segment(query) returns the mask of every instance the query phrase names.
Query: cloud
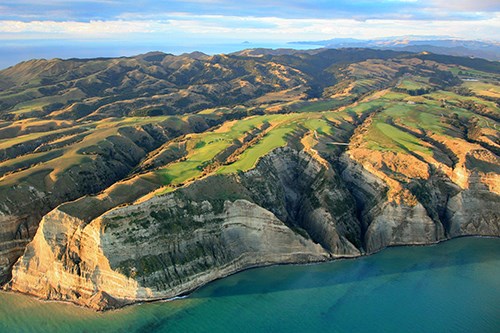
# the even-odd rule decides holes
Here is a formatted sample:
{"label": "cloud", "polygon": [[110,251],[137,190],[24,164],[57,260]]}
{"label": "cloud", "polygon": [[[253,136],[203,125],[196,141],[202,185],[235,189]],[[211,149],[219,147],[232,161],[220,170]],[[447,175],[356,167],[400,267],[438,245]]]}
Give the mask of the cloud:
{"label": "cloud", "polygon": [[463,1],[459,0],[255,0],[242,2],[231,0],[172,0],[168,1],[148,0],[82,0],[78,1],[56,0],[3,0],[2,5],[7,9],[0,12],[0,19],[29,20],[81,21],[102,20],[114,20],[126,14],[145,15],[161,15],[168,12],[181,12],[193,15],[214,15],[252,17],[273,17],[301,19],[313,18],[332,19],[344,18],[361,20],[374,19],[395,19],[430,20],[435,18],[453,20],[476,20],[491,16],[491,13],[500,11],[500,2],[496,0]]}
{"label": "cloud", "polygon": [[231,0],[172,0],[168,1],[146,0],[81,0],[77,1],[59,0],[3,0],[0,6],[0,40],[31,39],[69,39],[123,40],[129,39],[131,43],[143,40],[199,40],[203,39],[224,40],[314,40],[341,37],[368,38],[409,34],[432,35],[448,35],[472,39],[500,39],[500,0],[453,1],[449,0],[257,0],[242,2]]}
{"label": "cloud", "polygon": [[472,39],[485,38],[500,39],[500,14],[496,14],[489,18],[478,21],[423,20],[391,19],[369,19],[362,21],[348,18],[330,19],[297,19],[293,18],[210,15],[193,15],[184,13],[164,14],[161,19],[153,19],[145,18],[133,20],[129,19],[109,20],[93,20],[88,22],[68,21],[30,21],[8,20],[0,21],[0,39],[35,39],[40,38],[63,39],[130,40],[131,42],[141,40],[175,40],[180,41],[184,39],[243,40],[277,40],[281,41],[326,39],[336,37],[368,38],[403,35],[448,35]]}
{"label": "cloud", "polygon": [[445,9],[457,11],[487,12],[491,12],[500,11],[500,1],[496,0],[456,0],[452,1],[448,0],[432,0],[427,4],[433,7],[439,9]]}
{"label": "cloud", "polygon": [[150,33],[155,31],[159,27],[155,27],[155,22],[151,21],[101,21],[79,22],[33,21],[29,22],[17,21],[0,21],[0,34],[22,34],[27,35],[35,33],[48,34],[57,34],[64,38],[73,36],[90,37],[99,37],[106,38],[113,34],[132,33]]}

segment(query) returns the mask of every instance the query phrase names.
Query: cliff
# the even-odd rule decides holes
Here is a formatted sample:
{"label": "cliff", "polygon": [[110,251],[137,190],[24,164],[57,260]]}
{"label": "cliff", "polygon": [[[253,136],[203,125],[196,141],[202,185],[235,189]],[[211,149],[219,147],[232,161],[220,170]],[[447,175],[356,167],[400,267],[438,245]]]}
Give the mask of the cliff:
{"label": "cliff", "polygon": [[[86,130],[84,139],[72,146],[63,148],[69,151],[57,155],[55,159],[47,163],[28,164],[29,168],[19,170],[11,175],[7,173],[0,181],[0,257],[0,285],[10,278],[11,267],[23,252],[25,247],[34,236],[42,217],[60,204],[80,198],[85,195],[98,193],[127,176],[141,160],[167,140],[173,139],[186,133],[207,130],[209,121],[212,125],[222,120],[218,118],[192,121],[188,119],[174,125],[168,120],[160,123],[132,126],[126,123],[111,130],[106,127]],[[53,137],[38,139],[49,146]],[[156,184],[148,184],[149,188],[153,188]]]}
{"label": "cliff", "polygon": [[225,56],[148,54],[129,58],[111,59],[30,61],[0,72],[0,77],[13,84],[0,95],[0,283],[11,289],[47,299],[65,300],[100,310],[114,308],[136,302],[168,298],[185,293],[213,280],[250,267],[273,264],[314,262],[370,254],[389,246],[432,243],[465,235],[500,236],[500,166],[498,78],[499,65],[483,60],[352,49],[286,53],[257,50]]}
{"label": "cliff", "polygon": [[[442,219],[434,220],[420,202],[397,202],[388,200],[385,182],[354,161],[349,160],[341,178],[332,165],[322,163],[305,152],[281,147],[260,160],[256,168],[237,175],[214,175],[173,192],[130,205],[113,209],[89,221],[70,215],[78,209],[79,202],[65,204],[53,210],[43,218],[35,237],[14,267],[9,289],[45,298],[70,301],[99,310],[113,308],[140,301],[170,298],[190,291],[210,281],[250,267],[281,263],[300,263],[329,260],[340,257],[354,257],[392,245],[432,243],[459,235],[498,235],[497,195],[463,189],[450,197],[444,208],[445,214]],[[475,205],[475,216],[468,211]]]}
{"label": "cliff", "polygon": [[[308,155],[285,149],[266,156],[253,171],[237,176],[213,176],[178,191],[129,206],[114,209],[88,222],[64,212],[71,210],[71,203],[56,208],[42,219],[38,232],[13,270],[13,278],[9,285],[11,289],[50,299],[68,300],[97,309],[105,309],[139,301],[172,297],[189,291],[210,281],[249,267],[272,264],[323,261],[333,257],[359,255],[359,250],[346,239],[358,233],[352,208],[346,210],[344,216],[333,217],[331,210],[337,203],[349,208],[345,201],[350,199],[345,189],[326,186],[334,180],[323,178],[323,174],[330,172]],[[276,177],[265,177],[280,174],[280,168],[294,168],[301,180],[300,184]],[[333,199],[333,204],[324,208],[316,207],[309,201]],[[300,185],[312,188],[307,192],[301,192]]]}

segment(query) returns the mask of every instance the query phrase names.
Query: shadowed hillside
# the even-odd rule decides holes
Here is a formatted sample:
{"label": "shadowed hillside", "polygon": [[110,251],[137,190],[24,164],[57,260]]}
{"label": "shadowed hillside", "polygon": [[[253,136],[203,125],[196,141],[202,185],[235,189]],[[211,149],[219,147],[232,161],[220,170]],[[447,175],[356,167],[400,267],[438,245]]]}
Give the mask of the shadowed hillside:
{"label": "shadowed hillside", "polygon": [[500,202],[499,63],[479,59],[363,49],[295,51],[255,49],[217,57],[198,53],[175,56],[156,52],[129,58],[106,59],[32,60],[0,71],[0,279],[8,288],[49,299],[66,300],[97,309],[112,308],[139,301],[167,298],[185,293],[209,281],[249,267],[278,263],[313,262],[372,253],[390,245],[427,244],[463,235],[500,235],[500,218],[497,207]]}

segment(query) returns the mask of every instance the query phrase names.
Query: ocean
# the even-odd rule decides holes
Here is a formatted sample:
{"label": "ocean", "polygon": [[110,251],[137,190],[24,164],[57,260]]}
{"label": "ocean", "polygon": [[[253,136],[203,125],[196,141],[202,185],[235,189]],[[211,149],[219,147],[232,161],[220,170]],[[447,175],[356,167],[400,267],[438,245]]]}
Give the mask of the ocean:
{"label": "ocean", "polygon": [[126,41],[122,42],[91,42],[57,41],[20,40],[16,41],[2,41],[0,44],[0,70],[16,64],[22,61],[45,58],[43,59],[59,58],[63,59],[74,58],[88,58],[132,56],[145,53],[152,51],[160,51],[177,55],[197,51],[203,52],[210,55],[222,53],[226,54],[250,48],[274,48],[309,49],[320,48],[321,46],[281,43],[218,43],[220,44],[198,43],[180,44],[170,45],[167,40],[165,43],[140,43],[136,42],[132,43]]}
{"label": "ocean", "polygon": [[119,310],[99,313],[69,304],[42,301],[20,294],[0,292],[0,332],[256,332],[464,332],[500,332],[500,238],[460,238],[431,246],[414,246],[389,248],[370,256],[309,265],[282,265],[251,269],[208,284],[185,298],[172,301],[133,305]]}

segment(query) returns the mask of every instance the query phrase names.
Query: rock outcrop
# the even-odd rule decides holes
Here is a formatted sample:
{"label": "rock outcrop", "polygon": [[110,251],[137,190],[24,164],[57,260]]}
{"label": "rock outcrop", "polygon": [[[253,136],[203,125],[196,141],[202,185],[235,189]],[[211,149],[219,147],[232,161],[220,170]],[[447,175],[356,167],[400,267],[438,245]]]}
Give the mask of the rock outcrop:
{"label": "rock outcrop", "polygon": [[[345,168],[342,174],[358,204],[358,215],[365,231],[364,240],[366,251],[371,253],[392,245],[425,244],[433,243],[450,238],[467,235],[499,236],[500,216],[497,209],[500,199],[496,189],[488,188],[486,183],[499,182],[499,174],[492,174],[487,177],[468,177],[468,185],[464,189],[443,174],[436,172],[421,180],[415,179],[411,182],[402,185],[376,169],[368,162],[365,166],[351,156],[345,154],[342,159]],[[465,169],[464,174],[468,176],[477,172]]]}
{"label": "rock outcrop", "polygon": [[[114,214],[95,220],[88,224],[57,209],[45,216],[40,225],[39,231],[14,269],[11,289],[46,298],[70,301],[96,309],[111,308],[135,302],[173,297],[191,290],[207,282],[249,267],[275,263],[320,261],[328,259],[328,253],[320,246],[290,230],[270,212],[243,199],[225,203],[222,213],[215,214],[206,200],[198,207],[204,214],[187,231],[164,237],[157,229],[164,227],[176,228],[173,221],[158,221],[154,227],[135,233],[136,240],[124,239],[120,236],[137,223],[134,217],[119,219],[120,226],[111,229],[109,220],[115,218]],[[172,209],[185,206],[196,206],[196,202],[183,202],[171,197],[160,202],[143,204],[139,207],[127,208],[119,213],[132,213],[138,208],[144,209],[143,213]]]}
{"label": "rock outcrop", "polygon": [[[175,56],[159,53],[116,59],[30,61],[0,72],[0,77],[9,83],[0,97],[0,205],[0,286],[9,281],[6,288],[48,299],[66,300],[101,311],[136,302],[168,298],[186,293],[210,281],[250,267],[281,263],[314,262],[373,253],[389,246],[432,243],[464,235],[500,236],[500,159],[498,101],[482,89],[484,84],[498,86],[498,64],[482,60],[368,50],[350,49],[281,53],[254,50],[240,54],[210,56],[199,54]],[[24,106],[49,98],[54,102],[32,110]],[[473,73],[479,82],[465,81],[462,73]]]}
{"label": "rock outcrop", "polygon": [[139,301],[172,297],[189,291],[207,282],[250,267],[279,263],[293,263],[322,261],[336,257],[358,256],[361,252],[354,244],[359,243],[360,229],[354,214],[352,199],[332,169],[327,169],[308,154],[285,148],[274,152],[262,159],[257,168],[241,175],[213,176],[194,183],[186,188],[136,204],[114,209],[88,222],[69,214],[71,202],[56,208],[44,217],[35,237],[13,269],[13,277],[9,285],[11,289],[45,298],[67,300],[97,309],[105,309]]}
{"label": "rock outcrop", "polygon": [[58,172],[53,169],[42,169],[38,172],[24,176],[21,172],[15,176],[21,180],[17,184],[6,181],[0,184],[0,252],[0,285],[9,280],[11,267],[23,252],[25,247],[34,236],[41,218],[52,209],[65,202],[77,199],[85,195],[99,192],[128,175],[131,170],[151,151],[157,148],[167,140],[188,132],[207,130],[208,126],[203,120],[195,125],[187,124],[179,128],[173,128],[168,124],[150,125],[123,127],[119,129],[117,135],[112,135],[95,142],[91,142],[77,153],[84,155],[80,161]]}
{"label": "rock outcrop", "polygon": [[434,197],[453,194],[449,200],[435,204],[440,213],[433,213],[429,202],[422,203],[414,196],[390,198],[388,183],[345,154],[342,159],[345,168],[341,176],[329,163],[305,152],[282,147],[262,158],[256,168],[244,173],[227,175],[213,175],[170,193],[139,201],[135,204],[114,208],[95,218],[85,219],[79,216],[82,200],[64,204],[44,216],[36,235],[14,267],[9,289],[44,298],[69,301],[99,310],[113,308],[140,301],[170,298],[190,291],[208,282],[250,267],[281,263],[301,263],[327,260],[338,257],[353,257],[378,251],[386,246],[408,244],[430,244],[450,237],[467,234],[498,235],[497,195],[482,193],[480,199],[477,191],[450,189],[443,184],[434,188]]}

